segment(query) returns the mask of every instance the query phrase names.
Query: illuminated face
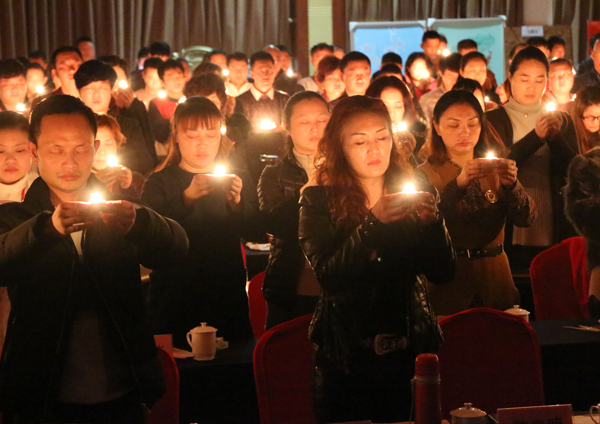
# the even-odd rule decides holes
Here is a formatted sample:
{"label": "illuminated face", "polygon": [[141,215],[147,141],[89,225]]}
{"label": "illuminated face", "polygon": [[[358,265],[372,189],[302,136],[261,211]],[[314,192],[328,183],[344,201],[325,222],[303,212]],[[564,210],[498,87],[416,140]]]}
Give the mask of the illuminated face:
{"label": "illuminated face", "polygon": [[393,123],[397,124],[401,122],[404,118],[405,110],[403,98],[402,94],[399,90],[389,87],[382,91],[380,98],[383,101],[387,108]]}
{"label": "illuminated face", "polygon": [[431,38],[433,39],[428,39],[424,41],[421,45],[421,47],[423,51],[427,57],[432,58],[436,56],[437,55],[440,48],[440,41],[439,39]]}
{"label": "illuminated face", "polygon": [[186,171],[196,173],[213,171],[215,164],[215,159],[218,153],[221,139],[220,123],[216,119],[210,127],[206,128],[201,123],[197,125],[191,125],[191,121],[178,125],[176,142],[178,143],[181,154],[181,161],[179,166]]}
{"label": "illuminated face", "polygon": [[600,104],[597,104],[590,106],[585,109],[582,117],[584,125],[587,131],[594,133],[598,132],[600,129]]}
{"label": "illuminated face", "polygon": [[6,129],[0,129],[0,183],[7,184],[11,184],[20,180],[26,175],[30,168],[32,160],[28,147],[28,134],[22,130],[11,128]]}
{"label": "illuminated face", "polygon": [[97,133],[96,139],[100,142],[100,144],[96,153],[93,164],[94,169],[100,170],[105,168],[108,166],[107,161],[109,157],[113,156],[117,156],[118,147],[113,132],[107,127],[99,127]]}
{"label": "illuminated face", "polygon": [[242,61],[231,59],[229,65],[229,74],[228,78],[231,83],[237,87],[242,85],[247,82],[248,72],[248,61],[240,60]]}
{"label": "illuminated face", "polygon": [[364,95],[370,83],[371,71],[370,64],[366,61],[352,61],[347,64],[344,70],[343,75],[344,82],[346,86],[346,91],[349,96],[360,95]]}
{"label": "illuminated face", "polygon": [[565,49],[564,45],[560,44],[555,44],[550,52],[550,57],[553,58],[564,58],[565,56]]}
{"label": "illuminated face", "polygon": [[294,106],[290,122],[290,126],[287,130],[292,139],[294,147],[299,153],[306,155],[313,155],[317,150],[318,143],[323,136],[324,130],[330,118],[330,113],[326,105],[322,100],[314,99],[308,99],[300,102]]}
{"label": "illuminated face", "polygon": [[429,72],[426,61],[422,58],[418,58],[413,62],[408,70],[410,79],[414,81],[418,81],[426,78],[429,76]]}
{"label": "illuminated face", "polygon": [[223,70],[227,69],[227,60],[226,55],[222,54],[213,54],[210,59],[210,63],[212,63],[217,65]]}
{"label": "illuminated face", "polygon": [[275,66],[272,61],[266,60],[256,60],[254,64],[250,73],[252,78],[254,79],[254,84],[257,89],[262,92],[265,93],[270,90],[273,85],[276,75],[275,70]]}
{"label": "illuminated face", "polygon": [[38,88],[39,87],[45,88],[44,87],[47,81],[47,78],[42,70],[32,68],[27,71],[26,84],[27,82],[27,90],[30,95],[39,95]]}
{"label": "illuminated face", "polygon": [[166,90],[170,97],[177,98],[181,96],[185,85],[184,74],[180,69],[175,68],[171,69],[167,69],[163,75],[163,80]]}
{"label": "illuminated face", "polygon": [[468,104],[455,104],[447,109],[440,118],[439,122],[434,122],[435,129],[442,139],[450,158],[472,154],[477,143],[481,132],[481,125],[476,111]]}
{"label": "illuminated face", "polygon": [[458,79],[459,73],[446,69],[446,71],[442,73],[441,74],[442,82],[446,91],[448,91],[452,90]]}
{"label": "illuminated face", "polygon": [[85,86],[80,89],[80,97],[82,101],[96,113],[103,114],[107,113],[108,111],[112,95],[112,88],[109,81],[95,81]]}
{"label": "illuminated face", "polygon": [[152,93],[156,93],[161,90],[163,86],[163,82],[160,78],[158,74],[158,70],[153,68],[148,68],[142,72],[142,76],[145,83],[146,90]]}
{"label": "illuminated face", "polygon": [[40,129],[37,146],[30,142],[29,146],[41,177],[52,190],[58,193],[77,193],[84,189],[91,172],[97,146],[93,132],[86,117],[80,114],[56,114],[43,117]]}
{"label": "illuminated face", "polygon": [[511,90],[513,98],[520,104],[525,105],[533,105],[539,102],[546,89],[547,77],[545,65],[536,60],[524,60],[519,66],[513,75],[508,76],[511,83]]}
{"label": "illuminated face", "polygon": [[282,66],[281,53],[279,50],[269,48],[264,50],[268,53],[271,54],[274,60],[274,72],[275,76],[278,74]]}
{"label": "illuminated face", "polygon": [[566,64],[556,64],[550,66],[549,79],[549,89],[551,93],[556,94],[564,94],[569,95],[570,91],[573,86],[574,80],[573,68]]}
{"label": "illuminated face", "polygon": [[83,59],[84,62],[90,60],[95,59],[96,55],[95,51],[95,47],[93,43],[88,41],[83,41],[79,43],[78,42],[78,47],[81,52]]}
{"label": "illuminated face", "polygon": [[16,110],[16,106],[24,101],[27,94],[27,84],[26,79],[23,75],[19,75],[11,78],[0,78],[0,100],[8,110]]}
{"label": "illuminated face", "polygon": [[392,136],[391,129],[383,118],[377,115],[370,113],[365,113],[356,116],[351,120],[345,123],[341,132],[342,146],[345,157],[349,164],[360,180],[366,180],[382,178],[389,166],[392,147]]}
{"label": "illuminated face", "polygon": [[284,71],[288,70],[291,64],[291,58],[289,53],[285,51],[280,51],[281,67]]}
{"label": "illuminated face", "polygon": [[474,59],[469,61],[461,71],[461,75],[465,78],[472,79],[478,82],[483,86],[485,83],[487,76],[487,66],[485,61],[478,59]]}
{"label": "illuminated face", "polygon": [[324,80],[322,84],[326,94],[330,101],[339,98],[343,94],[345,90],[345,86],[342,73],[339,68],[325,76]]}
{"label": "illuminated face", "polygon": [[77,53],[73,52],[65,52],[57,55],[56,60],[56,74],[58,79],[60,80],[61,86],[70,87],[68,86],[75,87],[73,76],[79,67],[82,63],[82,59]]}
{"label": "illuminated face", "polygon": [[313,66],[315,70],[318,69],[318,65],[322,59],[328,55],[333,54],[327,49],[322,49],[315,51],[315,53],[311,55],[310,60],[310,61]]}

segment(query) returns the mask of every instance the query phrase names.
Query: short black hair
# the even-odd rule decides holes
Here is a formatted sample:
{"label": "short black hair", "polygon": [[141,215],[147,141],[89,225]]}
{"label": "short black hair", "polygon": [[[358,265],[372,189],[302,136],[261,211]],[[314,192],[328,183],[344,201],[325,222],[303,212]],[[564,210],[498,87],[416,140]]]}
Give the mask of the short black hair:
{"label": "short black hair", "polygon": [[520,47],[525,47],[528,45],[524,43],[520,43],[512,47],[509,53],[510,60],[511,59],[513,59],[516,54],[517,49]]}
{"label": "short black hair", "polygon": [[164,41],[155,41],[149,45],[149,54],[155,56],[170,56],[171,52],[170,45]]}
{"label": "short black hair", "polygon": [[547,41],[544,37],[538,36],[534,36],[536,37],[531,37],[526,40],[526,44],[529,46],[542,47],[548,48],[548,39]]}
{"label": "short black hair", "polygon": [[436,39],[441,40],[441,36],[440,35],[437,31],[433,30],[429,30],[424,32],[422,38],[422,42],[424,42],[429,39]]}
{"label": "short black hair", "polygon": [[401,68],[397,65],[393,63],[388,63],[384,65],[383,65],[379,72],[381,72],[381,74],[392,73],[397,74],[401,74]]}
{"label": "short black hair", "polygon": [[458,53],[454,53],[448,56],[440,58],[439,65],[439,69],[442,74],[448,70],[454,72],[459,73],[461,68],[461,62],[462,56]]}
{"label": "short black hair", "polygon": [[477,81],[472,79],[460,77],[456,83],[453,87],[452,91],[459,91],[457,90],[467,91],[474,94],[475,90],[480,90],[485,97],[485,93],[481,84]]}
{"label": "short black hair", "polygon": [[310,56],[321,50],[326,50],[333,54],[334,50],[333,46],[329,44],[323,42],[315,45],[311,47],[310,52]]}
{"label": "short black hair", "polygon": [[39,70],[45,74],[45,72],[43,68],[40,64],[36,62],[31,62],[33,63],[28,63],[25,67],[27,72],[28,71],[31,69],[34,69]]}
{"label": "short black hair", "polygon": [[518,52],[514,57],[509,68],[509,74],[514,75],[523,61],[534,60],[539,62],[545,66],[547,75],[549,71],[549,64],[548,60],[546,56],[538,47],[532,46],[528,46]]}
{"label": "short black hair", "polygon": [[473,49],[477,50],[478,46],[477,42],[471,39],[464,39],[460,41],[459,41],[457,45],[457,51],[459,52],[464,49]]}
{"label": "short black hair", "polygon": [[116,67],[117,66],[121,68],[129,78],[129,69],[126,61],[122,58],[117,55],[105,55],[97,58],[101,60],[106,63],[112,67]]}
{"label": "short black hair", "polygon": [[[180,57],[176,59],[175,60],[183,65],[184,63],[189,66],[189,62],[185,59],[181,57]],[[184,67],[184,71],[185,73],[185,69]]]}
{"label": "short black hair", "polygon": [[42,59],[45,63],[47,60],[47,58],[45,53],[39,50],[33,50],[29,52],[28,58],[31,59]]}
{"label": "short black hair", "polygon": [[381,65],[392,64],[394,64],[402,66],[403,63],[402,58],[400,55],[394,52],[388,52],[383,55],[381,59]]}
{"label": "short black hair", "polygon": [[196,66],[196,67],[192,73],[193,77],[194,77],[205,74],[217,74],[217,72],[220,76],[222,74],[222,70],[220,66],[216,64],[209,62],[203,62]]}
{"label": "short black hair", "polygon": [[30,119],[29,132],[29,141],[36,145],[41,131],[41,124],[44,117],[50,115],[80,114],[86,118],[95,138],[97,131],[97,126],[96,117],[93,111],[78,98],[68,95],[54,95],[40,102],[32,111]]}
{"label": "short black hair", "polygon": [[105,62],[97,59],[93,59],[85,62],[80,66],[73,76],[77,89],[80,90],[84,87],[94,82],[101,81],[109,81],[111,88],[113,87],[117,79],[117,75],[112,66]]}
{"label": "short black hair", "polygon": [[159,68],[163,66],[164,62],[160,58],[156,57],[149,57],[144,61],[144,65],[143,70],[145,71],[148,69],[154,69],[158,70]]}
{"label": "short black hair", "polygon": [[246,54],[238,51],[227,55],[227,64],[228,66],[231,60],[239,61],[243,61],[247,63],[248,63],[248,58]]}
{"label": "short black hair", "polygon": [[75,45],[77,45],[82,42],[89,42],[93,43],[93,41],[91,37],[89,36],[81,36],[75,41]]}
{"label": "short black hair", "polygon": [[145,46],[144,46],[140,48],[137,53],[137,59],[139,59],[150,56],[149,55],[150,51],[149,47]]}
{"label": "short black hair", "polygon": [[198,96],[206,97],[214,93],[218,96],[221,103],[221,111],[223,111],[227,100],[226,88],[223,79],[219,76],[213,73],[208,73],[193,77],[187,82],[183,91],[183,94],[188,98]]}
{"label": "short black hair", "polygon": [[566,65],[573,69],[573,64],[569,59],[563,58],[555,58],[549,62],[550,66],[555,65]]}
{"label": "short black hair", "polygon": [[83,61],[83,58],[81,52],[78,47],[70,46],[62,46],[53,51],[51,57],[50,64],[54,69],[56,66],[56,60],[58,55],[64,53],[71,52],[76,53]]}
{"label": "short black hair", "polygon": [[442,42],[446,44],[447,44],[447,39],[445,35],[441,34],[439,34],[440,38],[440,42]]}
{"label": "short black hair", "polygon": [[340,69],[342,73],[350,62],[367,61],[370,67],[371,63],[369,58],[364,53],[356,51],[352,51],[345,54],[340,63]]}
{"label": "short black hair", "polygon": [[565,46],[565,41],[562,37],[558,36],[551,36],[548,40],[548,49],[551,50],[557,45],[561,45]]}
{"label": "short black hair", "polygon": [[227,57],[227,54],[225,50],[219,49],[214,49],[204,55],[202,62],[203,63],[209,63],[213,56],[218,55],[223,55]]}
{"label": "short black hair", "polygon": [[476,60],[480,60],[484,62],[487,66],[487,60],[485,56],[480,52],[476,51],[473,51],[461,57],[460,64],[460,70],[464,70],[467,64],[471,61]]}
{"label": "short black hair", "polygon": [[590,49],[592,49],[593,51],[596,41],[600,39],[600,33],[595,33],[590,39]]}
{"label": "short black hair", "polygon": [[164,80],[164,75],[166,71],[172,69],[176,69],[180,70],[183,75],[185,71],[182,64],[174,59],[168,59],[168,60],[164,62],[160,68],[158,70],[159,79]]}
{"label": "short black hair", "polygon": [[8,79],[20,76],[26,77],[26,69],[24,65],[20,61],[16,59],[2,59],[0,62],[0,79]]}
{"label": "short black hair", "polygon": [[0,111],[0,130],[10,129],[14,129],[19,130],[28,134],[29,132],[29,123],[27,119],[20,113],[13,111]]}
{"label": "short black hair", "polygon": [[281,44],[276,45],[276,46],[280,51],[288,53],[288,55],[292,56],[291,55],[291,49],[285,45]]}
{"label": "short black hair", "polygon": [[273,63],[274,65],[274,60],[273,56],[269,53],[261,50],[256,52],[251,55],[250,60],[250,64],[251,68],[253,67],[256,61],[269,61]]}

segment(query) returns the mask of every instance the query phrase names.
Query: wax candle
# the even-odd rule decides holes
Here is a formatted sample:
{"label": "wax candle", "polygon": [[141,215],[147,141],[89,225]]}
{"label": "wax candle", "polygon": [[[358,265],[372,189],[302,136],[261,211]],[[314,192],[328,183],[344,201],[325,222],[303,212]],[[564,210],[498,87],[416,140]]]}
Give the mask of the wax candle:
{"label": "wax candle", "polygon": [[497,159],[497,157],[495,156],[493,151],[491,151],[487,153],[486,158],[487,159]]}
{"label": "wax candle", "polygon": [[223,165],[217,165],[214,170],[213,173],[214,176],[225,176],[226,174],[226,167]]}
{"label": "wax candle", "polygon": [[400,192],[402,193],[413,194],[417,193],[415,186],[413,183],[406,183],[404,186],[402,191]]}
{"label": "wax candle", "polygon": [[107,166],[112,167],[118,167],[119,165],[118,160],[116,156],[109,156],[107,159]]}
{"label": "wax candle", "polygon": [[260,124],[259,128],[262,130],[271,130],[276,128],[276,124],[272,121],[268,119],[263,119],[260,123]]}
{"label": "wax candle", "polygon": [[126,89],[128,88],[128,84],[127,81],[123,80],[120,80],[119,83],[119,87],[122,89]]}
{"label": "wax candle", "polygon": [[167,94],[166,91],[162,90],[161,89],[158,93],[158,97],[162,99],[166,98]]}
{"label": "wax candle", "polygon": [[546,111],[550,112],[552,111],[556,111],[556,107],[555,103],[551,102],[546,105]]}
{"label": "wax candle", "polygon": [[93,192],[90,198],[89,203],[92,204],[97,203],[101,203],[105,202],[105,200],[100,192]]}

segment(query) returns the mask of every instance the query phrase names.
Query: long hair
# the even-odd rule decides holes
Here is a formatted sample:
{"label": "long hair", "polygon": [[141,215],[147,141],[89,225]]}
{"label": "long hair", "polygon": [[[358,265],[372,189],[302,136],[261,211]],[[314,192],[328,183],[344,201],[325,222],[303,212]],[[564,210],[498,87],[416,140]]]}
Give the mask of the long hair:
{"label": "long hair", "polygon": [[[496,156],[500,157],[505,154],[505,148],[499,141],[488,138],[488,124],[481,106],[479,102],[473,94],[464,90],[451,90],[443,95],[438,101],[434,109],[432,122],[439,124],[441,116],[452,106],[460,104],[470,105],[477,114],[481,128],[479,139],[474,148],[474,158],[483,158],[488,150],[493,150]],[[431,137],[429,141],[429,156],[426,160],[432,164],[442,164],[450,160],[447,150],[442,138],[435,129],[435,125],[432,125],[431,132]]]}
{"label": "long hair", "polygon": [[[200,126],[207,128],[217,125],[223,125],[223,118],[219,110],[213,102],[204,97],[191,97],[177,106],[171,122],[171,136],[169,142],[169,150],[166,159],[156,168],[155,172],[160,171],[171,165],[180,163],[182,159],[181,154],[177,140],[177,131],[179,127],[184,126],[196,127]],[[232,147],[230,140],[221,134],[219,149],[215,161],[222,161],[226,160]]]}
{"label": "long hair", "polygon": [[[374,114],[384,119],[390,136],[390,140],[393,140],[391,119],[385,105],[381,100],[363,96],[352,96],[339,102],[334,109],[331,117],[325,129],[323,137],[319,143],[316,161],[317,167],[315,175],[317,184],[325,187],[327,192],[330,213],[337,226],[349,224],[358,226],[368,214],[367,202],[368,198],[364,187],[347,160],[343,148],[344,141],[342,137],[342,133],[346,124],[360,115],[367,114]],[[393,142],[392,147],[389,166],[384,176],[384,188],[388,191],[394,190],[402,180],[410,174],[410,165],[402,159]]]}
{"label": "long hair", "polygon": [[579,151],[583,155],[592,149],[591,141],[592,135],[585,127],[583,120],[583,114],[588,107],[595,105],[600,105],[600,87],[594,86],[589,86],[584,89],[579,91],[574,102],[574,107],[573,118],[578,138]]}
{"label": "long hair", "polygon": [[380,99],[383,91],[388,88],[392,88],[397,90],[401,93],[405,111],[403,119],[407,124],[408,126],[412,125],[417,118],[417,114],[415,110],[411,94],[405,83],[395,76],[384,76],[373,80],[367,89],[366,94],[367,96]]}

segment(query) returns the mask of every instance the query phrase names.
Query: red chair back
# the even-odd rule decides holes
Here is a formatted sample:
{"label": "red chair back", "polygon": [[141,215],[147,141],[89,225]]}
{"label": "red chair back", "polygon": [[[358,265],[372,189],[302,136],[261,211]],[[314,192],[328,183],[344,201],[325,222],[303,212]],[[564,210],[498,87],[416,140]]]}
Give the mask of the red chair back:
{"label": "red chair back", "polygon": [[262,292],[262,288],[265,275],[265,272],[263,271],[253,277],[250,282],[248,288],[249,310],[250,319],[253,330],[254,338],[260,338],[265,333],[265,329],[267,310],[267,305]]}
{"label": "red chair back", "polygon": [[256,383],[261,424],[296,423],[294,424],[315,423],[312,409],[311,392],[313,377],[313,346],[308,337],[308,329],[312,316],[308,315],[278,325],[272,328],[263,335],[258,342],[254,352],[254,371]]}
{"label": "red chair back", "polygon": [[490,414],[494,414],[498,408],[543,405],[544,401],[540,349],[538,340],[533,328],[523,320],[507,313],[486,308],[475,308],[449,316],[439,322],[444,334],[444,342],[438,354],[440,363],[442,418],[450,419],[449,412],[469,402]]}
{"label": "red chair back", "polygon": [[534,299],[536,320],[589,318],[588,297],[590,276],[587,270],[586,247],[584,237],[574,237],[565,240],[560,243],[549,248],[537,255],[531,263],[530,274]]}
{"label": "red chair back", "polygon": [[157,348],[164,373],[166,384],[166,391],[163,397],[155,403],[146,419],[146,424],[179,424],[179,372],[175,360],[171,355],[161,348]]}

